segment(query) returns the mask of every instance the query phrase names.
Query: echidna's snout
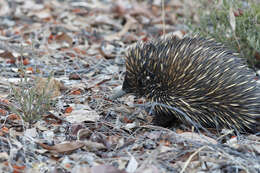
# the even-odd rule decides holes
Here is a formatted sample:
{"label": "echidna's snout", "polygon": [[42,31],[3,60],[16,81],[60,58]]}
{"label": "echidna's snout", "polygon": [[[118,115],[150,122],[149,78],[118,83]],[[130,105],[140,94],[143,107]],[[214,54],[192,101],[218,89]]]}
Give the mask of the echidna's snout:
{"label": "echidna's snout", "polygon": [[109,97],[110,100],[114,100],[123,96],[128,93],[124,91],[120,85],[120,88],[117,88],[115,89],[113,94],[111,94],[113,95]]}
{"label": "echidna's snout", "polygon": [[114,100],[123,96],[127,94],[128,93],[133,93],[131,90],[130,84],[129,83],[127,78],[126,76],[122,86],[120,86],[114,89],[114,92],[110,98],[112,100]]}

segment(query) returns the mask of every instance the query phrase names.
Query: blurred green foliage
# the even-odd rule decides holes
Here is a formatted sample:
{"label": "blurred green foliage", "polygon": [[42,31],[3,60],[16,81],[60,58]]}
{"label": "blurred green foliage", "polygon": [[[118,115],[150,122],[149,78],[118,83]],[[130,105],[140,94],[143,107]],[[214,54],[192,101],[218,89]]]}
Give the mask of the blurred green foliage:
{"label": "blurred green foliage", "polygon": [[193,33],[199,33],[199,35],[206,37],[213,37],[216,41],[224,43],[224,44],[240,54],[240,56],[247,59],[247,61],[252,68],[260,67],[260,2],[255,1],[231,0],[223,0],[217,1],[201,0],[201,5],[199,15],[199,23],[189,22],[189,27]]}

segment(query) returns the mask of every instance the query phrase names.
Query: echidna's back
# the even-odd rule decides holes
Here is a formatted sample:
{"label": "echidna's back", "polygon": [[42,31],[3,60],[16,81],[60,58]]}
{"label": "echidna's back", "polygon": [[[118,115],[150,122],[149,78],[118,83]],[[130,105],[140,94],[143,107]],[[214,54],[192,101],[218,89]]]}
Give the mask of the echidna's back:
{"label": "echidna's back", "polygon": [[[252,130],[257,123],[255,119],[260,115],[260,90],[255,80],[255,74],[241,59],[222,45],[210,39],[205,39],[196,37],[192,38],[177,39],[175,36],[171,38],[163,39],[147,43],[139,43],[129,51],[126,60],[126,74],[123,89],[138,96],[143,96],[159,104],[155,106],[156,120],[159,124],[167,124],[174,118],[182,121],[186,123],[190,123],[189,119],[204,126],[234,128],[241,130]],[[179,111],[173,108],[177,108]]]}

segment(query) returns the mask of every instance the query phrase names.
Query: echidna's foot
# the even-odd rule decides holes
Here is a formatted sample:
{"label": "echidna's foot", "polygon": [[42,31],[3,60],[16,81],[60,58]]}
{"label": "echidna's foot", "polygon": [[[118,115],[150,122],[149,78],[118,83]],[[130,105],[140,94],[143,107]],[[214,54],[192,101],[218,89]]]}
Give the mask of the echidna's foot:
{"label": "echidna's foot", "polygon": [[161,126],[164,127],[169,127],[176,126],[177,122],[178,124],[180,123],[174,116],[170,115],[164,114],[165,115],[155,116],[153,119],[152,123],[155,125]]}

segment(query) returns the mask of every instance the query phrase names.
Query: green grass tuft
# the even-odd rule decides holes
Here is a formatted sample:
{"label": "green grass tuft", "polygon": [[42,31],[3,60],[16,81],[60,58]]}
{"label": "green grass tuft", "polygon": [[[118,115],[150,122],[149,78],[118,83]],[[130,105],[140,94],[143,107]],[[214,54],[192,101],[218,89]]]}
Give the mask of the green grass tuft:
{"label": "green grass tuft", "polygon": [[198,33],[202,36],[207,37],[211,37],[220,42],[224,43],[224,44],[240,54],[241,57],[246,58],[249,64],[253,68],[260,65],[260,59],[256,59],[260,54],[260,3],[256,1],[228,0],[218,1],[214,1],[209,4],[209,1],[201,0],[201,8],[199,16],[199,23],[195,24],[191,22],[189,23],[189,27],[193,33]]}
{"label": "green grass tuft", "polygon": [[[37,88],[36,89],[35,84],[31,84],[26,76],[25,77],[21,79],[18,86],[16,87],[12,86],[11,89],[11,94],[13,97],[13,101],[16,106],[12,105],[9,107],[11,111],[21,117],[24,121],[29,123],[31,124],[36,122],[40,119],[41,119],[43,114],[50,110],[52,103],[51,97],[51,93],[47,92],[44,88],[43,92],[39,92]],[[48,83],[47,81],[45,88],[47,88]]]}

